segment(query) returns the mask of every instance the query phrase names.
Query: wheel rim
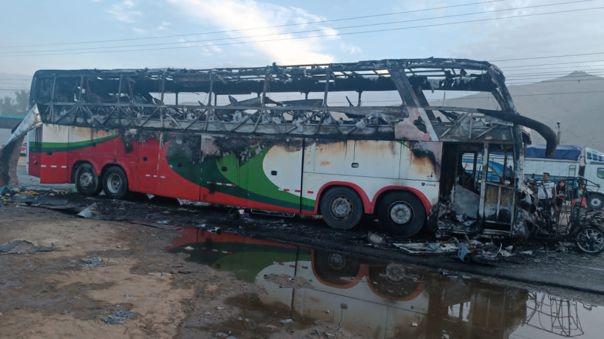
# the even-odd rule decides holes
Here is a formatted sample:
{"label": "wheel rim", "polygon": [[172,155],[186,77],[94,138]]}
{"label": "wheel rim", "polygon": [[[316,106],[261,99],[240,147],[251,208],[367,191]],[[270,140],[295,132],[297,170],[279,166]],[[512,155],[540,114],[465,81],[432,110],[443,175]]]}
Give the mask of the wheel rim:
{"label": "wheel rim", "polygon": [[328,259],[328,263],[331,268],[335,270],[341,270],[345,267],[346,263],[346,260],[343,255],[335,253],[333,253],[329,255]]}
{"label": "wheel rim", "polygon": [[590,200],[590,204],[592,208],[600,208],[602,205],[602,199],[599,197],[592,197]]}
{"label": "wheel rim", "polygon": [[578,247],[583,251],[587,253],[596,253],[601,252],[604,248],[604,235],[600,230],[593,228],[587,228],[580,231],[577,235],[576,242]]}
{"label": "wheel rim", "polygon": [[122,186],[122,180],[120,176],[118,174],[112,173],[107,178],[107,182],[106,180],[107,185],[107,189],[110,193],[115,194],[119,193],[120,190]]}
{"label": "wheel rim", "polygon": [[334,217],[341,219],[345,218],[351,214],[353,209],[352,204],[349,200],[343,197],[338,197],[332,201],[331,207],[331,211]]}
{"label": "wheel rim", "polygon": [[407,204],[408,203],[401,201],[391,203],[390,208],[390,217],[393,222],[400,225],[403,225],[409,222],[413,217],[413,211],[412,207]]}
{"label": "wheel rim", "polygon": [[392,263],[387,265],[385,270],[386,276],[390,281],[397,282],[404,280],[405,276],[405,270],[403,266],[399,264],[396,264]]}
{"label": "wheel rim", "polygon": [[93,174],[87,171],[86,172],[80,173],[78,180],[80,186],[83,187],[88,187],[92,186],[94,179]]}

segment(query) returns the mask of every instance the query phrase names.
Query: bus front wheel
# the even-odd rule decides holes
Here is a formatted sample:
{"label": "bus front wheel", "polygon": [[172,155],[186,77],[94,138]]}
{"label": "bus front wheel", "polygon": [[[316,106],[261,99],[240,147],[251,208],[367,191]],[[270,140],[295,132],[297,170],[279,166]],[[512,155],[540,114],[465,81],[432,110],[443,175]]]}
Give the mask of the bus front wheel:
{"label": "bus front wheel", "polygon": [[347,187],[335,187],[328,190],[321,199],[320,206],[320,211],[323,218],[330,227],[337,229],[351,229],[358,225],[363,215],[363,205],[361,200],[355,191]]}
{"label": "bus front wheel", "polygon": [[89,196],[93,196],[97,195],[100,191],[101,187],[99,182],[99,178],[97,177],[91,164],[83,163],[77,167],[74,180],[76,188],[79,193],[83,195]]}
{"label": "bus front wheel", "polygon": [[102,177],[102,181],[103,189],[105,193],[109,198],[116,199],[123,199],[127,195],[128,191],[128,182],[127,177],[124,171],[119,167],[115,166],[111,166],[105,170]]}
{"label": "bus front wheel", "polygon": [[411,193],[402,191],[388,193],[381,199],[377,207],[379,220],[384,228],[390,233],[406,237],[410,237],[418,233],[425,224],[426,214],[424,207],[419,199]]}

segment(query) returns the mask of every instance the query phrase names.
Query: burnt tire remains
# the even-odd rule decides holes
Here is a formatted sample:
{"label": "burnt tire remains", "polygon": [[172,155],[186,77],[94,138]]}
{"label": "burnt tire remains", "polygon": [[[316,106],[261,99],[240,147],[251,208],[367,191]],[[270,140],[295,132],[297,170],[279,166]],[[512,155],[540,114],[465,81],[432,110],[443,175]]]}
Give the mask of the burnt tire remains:
{"label": "burnt tire remains", "polygon": [[125,198],[128,193],[128,181],[127,177],[125,173],[120,167],[116,166],[112,166],[103,171],[102,182],[103,190],[108,197],[114,199],[121,199]]}
{"label": "burnt tire remains", "polygon": [[399,191],[387,193],[383,198],[381,198],[377,207],[377,212],[381,225],[390,233],[406,237],[410,237],[418,233],[424,225],[426,220],[426,212],[422,203],[415,195],[409,192]]}
{"label": "burnt tire remains", "polygon": [[94,196],[98,194],[101,190],[101,186],[99,182],[99,178],[97,177],[91,164],[87,163],[83,163],[77,167],[74,177],[74,182],[77,190],[80,194],[88,196]]}
{"label": "burnt tire remains", "polygon": [[347,230],[347,229],[351,229],[358,225],[363,215],[363,205],[361,199],[355,191],[347,187],[332,187],[321,197],[320,206],[320,211],[322,216],[325,221],[331,228]]}

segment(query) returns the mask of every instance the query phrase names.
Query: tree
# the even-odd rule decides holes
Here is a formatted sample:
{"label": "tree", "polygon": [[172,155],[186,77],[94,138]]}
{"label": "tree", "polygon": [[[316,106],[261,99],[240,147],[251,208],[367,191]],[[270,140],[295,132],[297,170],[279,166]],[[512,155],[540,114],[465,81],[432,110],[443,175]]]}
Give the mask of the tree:
{"label": "tree", "polygon": [[0,99],[0,116],[4,115],[17,116],[21,116],[25,115],[27,109],[29,98],[29,91],[23,90],[19,90],[14,93],[14,97],[6,96]]}

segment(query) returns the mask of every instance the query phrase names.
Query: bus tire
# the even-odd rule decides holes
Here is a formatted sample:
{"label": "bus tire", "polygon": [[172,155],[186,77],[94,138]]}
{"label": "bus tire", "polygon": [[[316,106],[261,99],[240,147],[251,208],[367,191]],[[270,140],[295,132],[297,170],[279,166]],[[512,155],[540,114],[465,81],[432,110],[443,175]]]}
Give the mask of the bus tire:
{"label": "bus tire", "polygon": [[103,171],[102,182],[103,190],[108,197],[112,199],[121,199],[125,198],[128,193],[128,181],[127,177],[125,173],[120,167],[116,166],[112,166]]}
{"label": "bus tire", "polygon": [[604,202],[604,197],[602,194],[596,193],[589,193],[588,198],[587,196],[588,201],[588,205],[590,209],[595,210],[599,210],[603,208]]}
{"label": "bus tire", "polygon": [[99,182],[99,178],[97,177],[91,164],[87,163],[84,163],[78,166],[77,166],[74,178],[74,182],[76,187],[77,192],[83,195],[90,196],[94,196],[98,194],[101,190],[101,186]]}
{"label": "bus tire", "polygon": [[385,228],[387,232],[405,237],[410,237],[420,232],[424,225],[426,220],[426,212],[420,200],[413,193],[402,191],[397,191],[388,193],[380,199],[377,210],[381,225]]}
{"label": "bus tire", "polygon": [[361,264],[359,260],[353,257],[341,253],[318,250],[313,253],[312,262],[314,273],[322,282],[327,282],[334,285],[341,286],[348,285],[354,278],[358,276],[361,268]]}
{"label": "bus tire", "polygon": [[325,221],[331,228],[344,230],[351,229],[358,225],[363,215],[363,205],[361,200],[355,191],[347,187],[335,187],[329,189],[322,197],[320,203],[320,211],[322,216]]}

